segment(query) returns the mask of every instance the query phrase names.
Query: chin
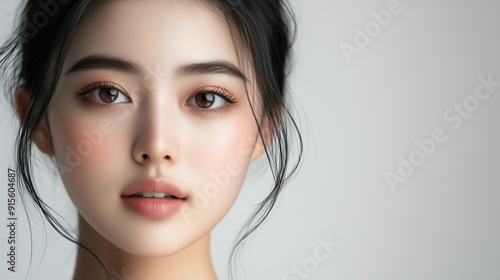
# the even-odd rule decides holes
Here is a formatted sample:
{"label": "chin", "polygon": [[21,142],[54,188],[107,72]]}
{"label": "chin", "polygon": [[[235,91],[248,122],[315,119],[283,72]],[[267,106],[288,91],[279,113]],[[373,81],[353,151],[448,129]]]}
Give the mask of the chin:
{"label": "chin", "polygon": [[149,257],[153,258],[166,257],[173,255],[195,244],[208,233],[191,228],[181,228],[176,224],[169,223],[165,224],[158,224],[154,225],[148,224],[134,225],[130,224],[127,226],[108,228],[110,230],[101,233],[101,238],[112,244],[119,249],[131,255],[139,257]]}

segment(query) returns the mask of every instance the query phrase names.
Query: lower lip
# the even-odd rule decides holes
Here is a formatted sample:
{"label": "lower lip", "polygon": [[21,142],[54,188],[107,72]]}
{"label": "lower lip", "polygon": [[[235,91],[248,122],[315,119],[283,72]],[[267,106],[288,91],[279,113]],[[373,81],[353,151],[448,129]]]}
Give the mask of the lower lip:
{"label": "lower lip", "polygon": [[184,199],[165,199],[151,198],[129,197],[122,197],[122,201],[126,204],[127,208],[140,215],[150,218],[165,218],[169,217],[173,215],[179,211],[183,203]]}

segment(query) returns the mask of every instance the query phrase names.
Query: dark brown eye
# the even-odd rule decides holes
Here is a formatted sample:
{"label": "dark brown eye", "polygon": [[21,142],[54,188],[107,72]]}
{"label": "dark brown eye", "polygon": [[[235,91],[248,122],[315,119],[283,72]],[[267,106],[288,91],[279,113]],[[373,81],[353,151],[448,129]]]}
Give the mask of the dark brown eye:
{"label": "dark brown eye", "polygon": [[220,109],[226,107],[228,107],[230,103],[236,103],[236,100],[232,98],[232,95],[225,90],[220,88],[214,88],[204,88],[196,91],[186,102],[186,104],[193,107],[198,108],[204,111],[212,111]]}
{"label": "dark brown eye", "polygon": [[118,98],[119,94],[118,90],[110,88],[103,88],[99,89],[99,97],[103,102],[108,103],[112,103]]}
{"label": "dark brown eye", "polygon": [[197,106],[204,109],[208,109],[209,108],[214,104],[215,100],[215,95],[212,93],[200,93],[195,96],[195,102]]}
{"label": "dark brown eye", "polygon": [[122,93],[119,89],[110,87],[98,87],[100,88],[96,88],[88,93],[88,97],[95,101],[96,102],[102,104],[115,104],[129,102],[130,100],[126,94]]}

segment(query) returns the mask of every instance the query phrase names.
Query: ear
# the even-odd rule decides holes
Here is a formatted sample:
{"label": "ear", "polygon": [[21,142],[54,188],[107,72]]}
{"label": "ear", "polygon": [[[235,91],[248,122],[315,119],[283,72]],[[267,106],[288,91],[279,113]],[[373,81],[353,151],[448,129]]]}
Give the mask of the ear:
{"label": "ear", "polygon": [[[44,117],[40,122],[35,130],[34,137],[33,141],[40,151],[49,156],[53,156],[54,154],[52,146],[52,142],[50,133],[47,122]],[[29,93],[25,86],[20,86],[16,89],[15,96],[15,101],[16,111],[21,123],[21,126],[24,126],[25,124],[27,114],[27,110],[31,107]]]}
{"label": "ear", "polygon": [[261,137],[259,136],[255,144],[254,148],[252,152],[251,159],[251,161],[253,161],[261,157],[265,150],[265,147],[262,141],[263,140],[259,138]]}
{"label": "ear", "polygon": [[252,162],[253,161],[261,157],[262,155],[265,151],[266,146],[270,143],[271,143],[272,137],[271,129],[270,129],[268,124],[265,121],[266,125],[262,125],[260,129],[262,134],[257,136],[257,140],[254,147],[251,157]]}

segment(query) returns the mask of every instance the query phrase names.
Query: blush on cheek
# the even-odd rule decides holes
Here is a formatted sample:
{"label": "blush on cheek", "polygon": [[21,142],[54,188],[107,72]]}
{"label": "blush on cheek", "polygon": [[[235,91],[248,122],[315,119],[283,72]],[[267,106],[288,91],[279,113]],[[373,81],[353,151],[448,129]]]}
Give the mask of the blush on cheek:
{"label": "blush on cheek", "polygon": [[241,119],[232,120],[218,123],[219,124],[196,130],[190,138],[195,142],[190,145],[191,150],[196,152],[197,156],[197,160],[217,162],[224,157],[227,161],[231,160],[236,160],[240,158],[249,158],[253,149],[256,137],[258,133],[253,120],[248,120],[239,118]]}
{"label": "blush on cheek", "polygon": [[[198,139],[190,143],[190,147],[189,154],[184,156],[190,159],[190,166],[195,170],[200,181],[197,185],[198,192],[201,192],[211,199],[223,199],[225,196],[230,202],[240,188],[250,160],[250,152],[249,146],[253,147],[251,139],[256,137],[247,133],[243,130],[233,129],[227,129],[224,131],[218,131],[218,133],[206,133],[205,137],[193,137],[190,139]],[[227,133],[231,131],[234,133]]]}
{"label": "blush on cheek", "polygon": [[57,128],[53,136],[54,146],[56,150],[56,155],[58,163],[73,169],[77,169],[83,165],[99,163],[104,164],[110,159],[110,156],[117,148],[113,141],[114,131],[112,126],[93,125],[85,124],[71,119],[58,124]]}
{"label": "blush on cheek", "polygon": [[188,149],[183,149],[184,153],[183,156],[190,160],[193,169],[199,172],[208,172],[208,169],[213,169],[218,170],[224,167],[228,161],[238,159],[238,155],[236,153],[237,149],[235,149],[235,139],[229,139],[222,136],[213,136],[209,137],[206,135],[203,137],[193,137]]}

